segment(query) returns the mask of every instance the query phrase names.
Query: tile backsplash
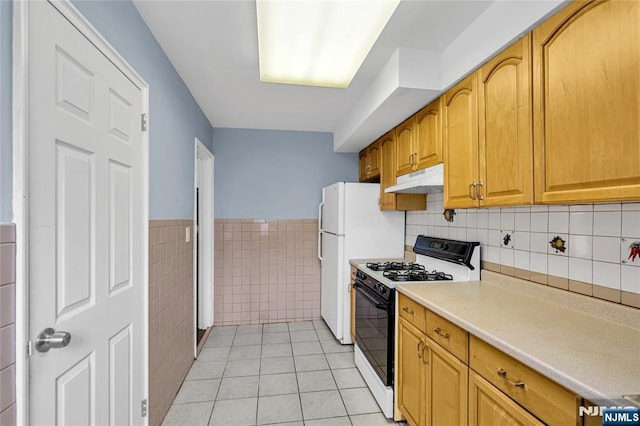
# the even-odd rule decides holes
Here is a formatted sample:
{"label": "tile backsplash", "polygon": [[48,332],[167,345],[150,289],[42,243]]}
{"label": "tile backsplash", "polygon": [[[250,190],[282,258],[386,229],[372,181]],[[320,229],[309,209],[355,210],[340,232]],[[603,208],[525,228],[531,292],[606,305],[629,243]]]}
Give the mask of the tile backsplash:
{"label": "tile backsplash", "polygon": [[314,320],[320,318],[320,263],[317,257],[317,243],[318,221],[313,219],[268,220],[256,219],[215,219],[214,275],[214,325],[256,324],[285,321]]}
{"label": "tile backsplash", "polygon": [[413,246],[417,235],[423,234],[452,239],[480,241],[482,268],[630,306],[640,308],[640,203],[620,203],[575,205],[529,206],[477,209],[457,209],[453,222],[446,222],[443,216],[443,194],[429,194],[427,211],[407,211],[406,244]]}

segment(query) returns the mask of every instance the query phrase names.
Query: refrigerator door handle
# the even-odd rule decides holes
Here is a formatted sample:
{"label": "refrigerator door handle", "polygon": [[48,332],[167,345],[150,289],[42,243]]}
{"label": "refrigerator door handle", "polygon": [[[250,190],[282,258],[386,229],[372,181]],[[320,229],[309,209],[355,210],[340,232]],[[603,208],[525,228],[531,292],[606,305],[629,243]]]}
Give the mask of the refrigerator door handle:
{"label": "refrigerator door handle", "polygon": [[317,248],[318,252],[317,255],[318,259],[322,262],[323,261],[322,252],[322,208],[324,204],[324,201],[319,204],[318,211],[318,237]]}

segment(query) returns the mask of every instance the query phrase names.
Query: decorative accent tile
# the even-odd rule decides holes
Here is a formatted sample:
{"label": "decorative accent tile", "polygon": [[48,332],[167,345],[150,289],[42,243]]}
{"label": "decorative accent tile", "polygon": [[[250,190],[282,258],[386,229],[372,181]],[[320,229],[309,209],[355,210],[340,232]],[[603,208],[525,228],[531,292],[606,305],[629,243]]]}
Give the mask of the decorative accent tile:
{"label": "decorative accent tile", "polygon": [[514,247],[514,243],[515,235],[513,230],[501,230],[501,237],[500,235],[501,243],[501,247],[503,248],[507,248],[511,249]]}
{"label": "decorative accent tile", "polygon": [[640,239],[635,239],[621,238],[621,263],[630,266],[635,266],[640,267]]}

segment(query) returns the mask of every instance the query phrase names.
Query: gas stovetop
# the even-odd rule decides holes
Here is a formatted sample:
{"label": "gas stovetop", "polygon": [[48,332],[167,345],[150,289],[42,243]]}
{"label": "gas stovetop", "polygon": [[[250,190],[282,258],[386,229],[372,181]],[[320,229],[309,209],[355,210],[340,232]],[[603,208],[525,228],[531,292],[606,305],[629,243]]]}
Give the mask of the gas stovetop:
{"label": "gas stovetop", "polygon": [[474,250],[477,246],[478,242],[469,242],[444,239],[419,235],[417,239],[413,250],[416,254],[416,262],[376,262],[360,265],[359,269],[379,282],[390,288],[395,288],[396,283],[407,283],[416,284],[421,283],[474,281],[479,280],[479,250]]}
{"label": "gas stovetop", "polygon": [[367,263],[366,267],[374,271],[407,271],[420,270],[424,271],[425,267],[419,264],[411,262],[377,262],[373,263]]}
{"label": "gas stovetop", "polygon": [[423,269],[413,269],[415,270],[391,271],[382,272],[384,277],[396,282],[425,281],[449,281],[453,280],[453,275],[440,272],[435,270],[430,272]]}

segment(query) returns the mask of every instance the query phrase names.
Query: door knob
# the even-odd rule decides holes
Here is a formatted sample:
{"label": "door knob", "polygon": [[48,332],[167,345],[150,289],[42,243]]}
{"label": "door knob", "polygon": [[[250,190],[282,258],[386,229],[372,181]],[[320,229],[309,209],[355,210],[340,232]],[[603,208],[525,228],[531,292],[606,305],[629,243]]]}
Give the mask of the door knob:
{"label": "door knob", "polygon": [[46,352],[52,348],[60,348],[68,346],[70,342],[71,338],[71,334],[67,332],[61,331],[57,332],[51,328],[47,328],[41,332],[38,336],[36,340],[36,350],[39,352]]}

